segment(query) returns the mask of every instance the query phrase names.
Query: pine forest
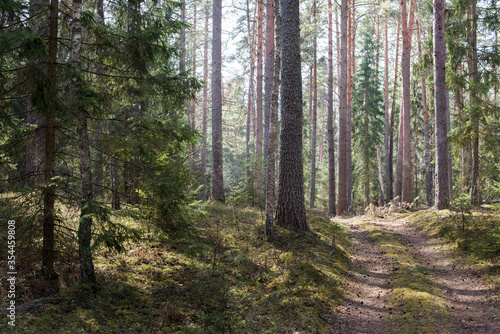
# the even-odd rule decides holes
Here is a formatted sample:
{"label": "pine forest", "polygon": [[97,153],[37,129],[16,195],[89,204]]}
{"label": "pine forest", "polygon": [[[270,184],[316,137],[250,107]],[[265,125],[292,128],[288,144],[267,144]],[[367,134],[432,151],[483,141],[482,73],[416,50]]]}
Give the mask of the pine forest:
{"label": "pine forest", "polygon": [[0,0],[0,333],[500,333],[500,47],[500,3],[496,0],[375,0]]}

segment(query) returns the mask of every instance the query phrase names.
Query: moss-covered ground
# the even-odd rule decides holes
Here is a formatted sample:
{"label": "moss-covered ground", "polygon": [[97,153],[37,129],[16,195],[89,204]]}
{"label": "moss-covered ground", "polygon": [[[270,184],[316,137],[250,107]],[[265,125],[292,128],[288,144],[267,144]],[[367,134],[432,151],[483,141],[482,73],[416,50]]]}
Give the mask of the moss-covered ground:
{"label": "moss-covered ground", "polygon": [[484,205],[479,208],[472,209],[470,213],[465,213],[443,210],[439,211],[432,209],[417,211],[413,213],[404,215],[403,220],[410,226],[426,233],[431,236],[441,238],[446,242],[448,247],[452,250],[463,255],[470,266],[486,274],[496,285],[500,286],[500,204]]}
{"label": "moss-covered ground", "polygon": [[[337,224],[330,222],[324,213],[316,211],[307,213],[311,232],[297,234],[278,228],[274,242],[267,242],[263,236],[262,212],[257,209],[216,204],[208,204],[203,207],[204,217],[165,233],[144,230],[143,240],[129,244],[124,252],[118,253],[103,249],[96,252],[95,261],[99,284],[96,289],[76,284],[60,290],[54,299],[43,300],[42,305],[27,311],[17,313],[16,328],[9,327],[6,321],[0,321],[0,332],[29,333],[251,333],[326,332],[333,321],[333,310],[342,300],[342,289],[348,264],[347,245],[343,229]],[[25,288],[35,280],[43,286],[41,279],[23,277],[18,290],[25,290],[24,296],[18,295],[18,305],[38,297],[35,290]],[[1,291],[5,302],[5,286]]]}

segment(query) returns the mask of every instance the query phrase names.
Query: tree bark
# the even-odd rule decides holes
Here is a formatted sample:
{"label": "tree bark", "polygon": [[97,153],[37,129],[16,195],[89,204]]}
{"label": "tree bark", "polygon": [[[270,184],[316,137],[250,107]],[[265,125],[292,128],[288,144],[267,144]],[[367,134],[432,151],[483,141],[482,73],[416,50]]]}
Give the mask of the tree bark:
{"label": "tree bark", "polygon": [[477,90],[477,86],[479,82],[478,69],[477,42],[477,0],[471,0],[468,13],[470,25],[468,31],[468,42],[469,46],[468,51],[469,82],[470,86],[470,95],[469,99],[470,103],[472,132],[472,142],[471,146],[472,150],[472,167],[471,190],[471,203],[474,205],[481,205],[480,177],[479,156],[479,119]]}
{"label": "tree bark", "polygon": [[392,181],[391,183],[392,165],[390,159],[390,146],[389,135],[390,131],[389,110],[389,62],[388,51],[389,47],[388,34],[388,15],[386,12],[385,16],[384,37],[385,41],[384,56],[384,62],[385,66],[384,71],[384,105],[385,109],[384,130],[385,158],[385,173],[386,201],[389,202],[392,198]]}
{"label": "tree bark", "polygon": [[[397,81],[398,73],[398,68],[399,60],[398,62],[399,52],[399,43],[400,29],[401,25],[399,20],[398,22],[396,40],[395,68],[394,77],[392,98],[390,119],[389,134],[389,169],[388,167],[389,175],[388,177],[390,185],[387,190],[387,194],[388,202],[394,198],[394,184],[395,186],[394,177],[393,159],[394,153],[394,133],[395,117],[396,99],[396,95],[398,80]],[[399,196],[400,199],[400,195],[395,195]]]}
{"label": "tree bark", "polygon": [[248,97],[247,112],[246,135],[246,154],[247,182],[249,187],[252,179],[251,174],[250,167],[251,159],[250,144],[250,140],[252,128],[252,117],[254,113],[254,79],[253,81],[255,65],[254,64],[254,47],[255,21],[251,28],[250,21],[250,7],[249,0],[247,0],[247,26],[249,43],[250,55],[250,69],[249,82]]}
{"label": "tree bark", "polygon": [[332,0],[328,0],[328,89],[327,122],[328,144],[328,177],[329,181],[328,186],[328,216],[333,217],[336,213],[336,200],[335,167],[335,152],[334,129],[333,91],[334,87],[333,82],[333,29],[332,4]]}
{"label": "tree bark", "polygon": [[[313,39],[313,97],[312,116],[312,127],[311,154],[311,183],[310,204],[310,208],[315,208],[316,186],[316,151],[317,121],[317,35],[315,31]],[[317,22],[316,21],[316,1],[314,0],[313,3],[313,23],[316,27]]]}
{"label": "tree bark", "polygon": [[303,231],[309,229],[306,219],[304,197],[302,145],[302,83],[301,72],[300,37],[299,0],[283,0],[281,4],[282,26],[282,61],[281,112],[281,140],[279,182],[279,188],[276,217],[277,225],[284,227],[293,231]]}
{"label": "tree bark", "polygon": [[413,201],[413,195],[411,189],[412,172],[411,165],[411,106],[410,83],[410,73],[411,47],[413,27],[414,7],[415,0],[410,0],[410,7],[408,17],[407,16],[406,0],[401,0],[400,2],[402,25],[403,43],[401,68],[402,66],[402,76],[403,104],[401,121],[403,121],[402,126],[402,133],[399,134],[403,136],[402,147],[402,183],[401,198],[403,202],[410,203]]}
{"label": "tree bark", "polygon": [[347,209],[352,211],[353,199],[353,192],[352,173],[353,169],[352,156],[352,134],[353,130],[352,123],[352,111],[353,89],[353,81],[355,73],[355,37],[356,33],[355,12],[355,0],[350,0],[351,4],[349,7],[348,29],[349,43],[348,47],[349,57],[348,62],[347,101],[346,132],[346,187]]}
{"label": "tree bark", "polygon": [[[275,165],[276,133],[278,99],[277,91],[279,82],[279,50],[275,56],[275,19],[274,0],[266,0],[266,40],[265,85],[265,147],[266,181],[266,211],[265,232],[268,240],[272,240],[274,236],[274,229],[273,225],[274,221],[275,195]],[[278,47],[280,45],[279,36],[279,26],[277,30],[276,43]],[[280,6],[278,1],[277,6]]]}
{"label": "tree bark", "polygon": [[222,80],[221,71],[222,67],[221,56],[222,4],[222,0],[213,0],[213,13],[212,64],[212,152],[213,162],[211,200],[214,201],[225,202],[223,169],[222,116]]}
{"label": "tree bark", "polygon": [[[200,197],[203,201],[207,199],[208,186],[207,181],[207,130],[208,116],[207,118],[208,110],[208,60],[209,38],[208,34],[209,24],[209,12],[206,8],[205,17],[205,24],[204,47],[203,74],[203,80],[205,84],[203,88],[202,107],[202,131],[201,156],[201,173],[202,177],[201,180],[202,188]],[[249,134],[247,129],[247,136]]]}
{"label": "tree bark", "polygon": [[255,177],[256,183],[255,182],[257,196],[263,194],[262,179],[263,147],[263,55],[262,51],[263,37],[263,4],[264,0],[258,0],[257,3],[257,69],[256,92],[256,153],[256,173]]}
{"label": "tree bark", "polygon": [[338,171],[338,192],[337,215],[342,215],[348,209],[347,186],[346,180],[348,171],[347,156],[347,88],[347,73],[348,69],[347,62],[347,50],[348,39],[347,32],[348,10],[348,0],[341,0],[341,17],[340,32],[341,36],[340,55],[340,72],[339,89],[340,93],[339,100],[339,128]]}
{"label": "tree bark", "polygon": [[446,65],[445,22],[445,0],[434,0],[434,63],[435,99],[436,153],[436,208],[440,210],[449,207],[448,159],[447,134],[446,119],[447,110],[446,95],[445,67]]}

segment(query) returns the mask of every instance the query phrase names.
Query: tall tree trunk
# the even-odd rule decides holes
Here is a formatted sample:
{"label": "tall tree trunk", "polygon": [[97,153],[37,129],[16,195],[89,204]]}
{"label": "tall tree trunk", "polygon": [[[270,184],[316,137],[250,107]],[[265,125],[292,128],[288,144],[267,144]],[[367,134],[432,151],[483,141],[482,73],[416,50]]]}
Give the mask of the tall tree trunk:
{"label": "tall tree trunk", "polygon": [[469,43],[468,54],[469,79],[470,87],[470,96],[469,100],[471,113],[472,135],[472,168],[471,191],[471,203],[474,205],[480,205],[482,201],[481,199],[480,182],[479,153],[479,119],[477,90],[477,86],[479,82],[478,70],[477,47],[477,0],[471,0],[468,13],[470,24],[468,31],[468,45]]}
{"label": "tall tree trunk", "polygon": [[56,131],[56,120],[55,113],[57,76],[56,72],[57,56],[58,20],[58,0],[51,0],[50,4],[48,49],[49,59],[47,66],[48,77],[50,81],[51,107],[51,112],[45,117],[45,155],[44,178],[45,185],[43,191],[43,202],[44,206],[43,213],[43,234],[42,257],[42,265],[45,276],[49,279],[54,279],[58,276],[54,269],[55,253],[55,237],[54,233],[55,213],[55,185],[52,184],[52,177],[54,177],[56,172],[55,167]]}
{"label": "tall tree trunk", "polygon": [[[315,31],[313,39],[313,97],[312,120],[312,129],[311,152],[311,184],[310,203],[310,207],[315,208],[316,183],[316,147],[317,125],[317,35]],[[316,2],[315,0],[313,2],[313,23],[316,29],[316,13],[317,9]]]}
{"label": "tall tree trunk", "polygon": [[390,159],[390,147],[389,134],[390,130],[389,115],[389,62],[388,51],[389,47],[388,34],[388,15],[386,12],[385,16],[384,37],[385,41],[384,56],[384,62],[385,66],[384,71],[384,108],[385,106],[384,133],[385,157],[385,173],[386,201],[389,202],[392,198],[392,181],[391,183],[392,165]]}
{"label": "tall tree trunk", "polygon": [[340,47],[340,72],[339,89],[340,93],[339,100],[339,126],[338,173],[338,192],[337,215],[342,215],[348,208],[349,202],[347,196],[347,183],[346,183],[348,171],[347,156],[347,119],[348,115],[347,110],[347,86],[348,82],[347,75],[348,70],[347,57],[348,48],[347,50],[348,38],[347,32],[348,10],[348,0],[341,0],[341,9],[340,38],[341,42]]}
{"label": "tall tree trunk", "polygon": [[[277,109],[278,103],[277,86],[279,82],[279,50],[275,58],[275,24],[274,0],[266,0],[266,41],[265,74],[265,147],[266,181],[266,211],[265,232],[269,241],[274,238],[274,230],[273,225],[274,221],[275,195],[275,159],[276,139]],[[276,44],[280,44],[277,36]],[[278,70],[274,69],[277,65]],[[279,35],[279,27],[278,29],[278,37]],[[277,74],[278,78],[274,78]]]}
{"label": "tall tree trunk", "polygon": [[277,225],[295,231],[303,231],[308,229],[305,210],[304,195],[302,145],[302,89],[300,43],[300,33],[299,0],[283,0],[281,4],[282,26],[282,58],[281,115],[281,142],[279,170],[279,188],[276,217]]}
{"label": "tall tree trunk", "polygon": [[445,70],[446,63],[445,24],[445,0],[434,0],[434,66],[435,96],[436,156],[436,206],[439,210],[449,207],[448,160],[446,116],[447,112]]}
{"label": "tall tree trunk", "polygon": [[395,196],[399,199],[399,203],[403,203],[402,196],[402,189],[403,167],[403,127],[404,121],[403,119],[404,115],[403,108],[404,100],[405,99],[401,98],[400,111],[399,123],[398,138],[397,152],[396,163],[396,171],[394,189],[395,187]]}
{"label": "tall tree trunk", "polygon": [[334,67],[333,58],[333,33],[332,0],[328,0],[328,91],[327,122],[328,144],[328,190],[328,216],[333,217],[336,213],[336,200],[335,167],[335,152],[334,129],[334,124],[333,117],[334,113],[333,100],[333,65]]}
{"label": "tall tree trunk", "polygon": [[[254,72],[255,68],[254,63],[254,50],[255,21],[251,28],[250,21],[250,7],[249,0],[247,0],[247,26],[249,43],[250,55],[250,69],[249,82],[248,97],[247,112],[246,135],[246,156],[247,180],[248,186],[250,186],[251,174],[250,167],[251,159],[250,140],[252,128],[252,117],[254,113]],[[253,122],[254,128],[255,126],[255,122]]]}
{"label": "tall tree trunk", "polygon": [[[197,69],[197,42],[198,44],[197,38],[193,38],[192,53],[192,70],[193,76],[197,77],[196,71]],[[194,97],[191,102],[191,128],[196,131],[196,107],[197,103]],[[191,147],[191,162],[190,167],[192,172],[194,172],[196,168],[196,145],[193,143]],[[194,33],[196,34],[197,24],[197,3],[195,0],[193,3],[193,12],[194,10],[193,24],[192,28]]]}
{"label": "tall tree trunk", "polygon": [[[433,180],[431,164],[431,148],[430,141],[429,120],[426,89],[426,82],[425,77],[423,74],[420,79],[421,83],[422,97],[422,102],[424,114],[424,154],[425,170],[426,190],[427,206],[430,207],[433,205]],[[419,53],[419,59],[422,60],[422,53],[419,22],[417,19],[416,23],[418,51]]]}
{"label": "tall tree trunk", "polygon": [[400,136],[402,136],[402,180],[401,199],[403,202],[410,203],[413,201],[413,195],[411,191],[412,170],[411,167],[411,111],[410,78],[411,44],[412,40],[414,9],[414,4],[415,0],[410,0],[410,7],[408,17],[407,16],[407,0],[400,0],[402,27],[403,42],[401,68],[402,66],[402,88],[403,104],[401,121],[402,119],[402,124]]}
{"label": "tall tree trunk", "polygon": [[[396,98],[396,94],[398,83],[398,68],[399,60],[398,62],[399,54],[399,40],[401,23],[398,21],[396,40],[395,70],[394,75],[392,98],[390,119],[389,134],[389,163],[390,165],[388,169],[389,171],[389,180],[390,186],[387,190],[388,194],[388,202],[394,198],[394,185],[397,183],[394,180],[393,155],[394,157],[394,132],[395,118]],[[396,195],[400,198],[400,194]]]}
{"label": "tall tree trunk", "polygon": [[350,0],[351,4],[349,7],[349,25],[348,29],[349,43],[348,50],[349,54],[348,65],[347,97],[346,136],[346,186],[347,208],[348,210],[352,210],[353,198],[353,192],[352,173],[353,169],[352,158],[352,133],[353,129],[352,124],[352,110],[353,88],[353,82],[355,71],[355,37],[356,33],[355,12],[355,0]]}
{"label": "tall tree trunk", "polygon": [[96,283],[95,273],[92,256],[91,243],[92,216],[94,212],[93,207],[93,195],[92,182],[91,159],[88,130],[87,129],[87,117],[81,97],[81,93],[82,83],[79,74],[81,70],[82,9],[82,0],[73,0],[72,26],[71,43],[71,64],[76,72],[73,78],[75,102],[75,110],[77,114],[77,130],[80,161],[81,187],[81,209],[78,234],[80,269],[80,281],[82,284],[89,283]]}
{"label": "tall tree trunk", "polygon": [[262,50],[263,38],[263,4],[264,0],[257,0],[257,69],[256,92],[256,153],[256,185],[256,192],[259,196],[263,193],[262,180],[263,144],[263,54]]}
{"label": "tall tree trunk", "polygon": [[221,71],[222,67],[221,56],[222,4],[222,0],[213,0],[213,15],[212,61],[212,150],[213,162],[211,200],[214,201],[225,202],[223,170],[222,116],[222,80]]}
{"label": "tall tree trunk", "polygon": [[[205,84],[203,88],[202,107],[202,132],[201,157],[201,174],[202,176],[201,183],[203,187],[201,191],[200,198],[205,201],[207,197],[208,186],[207,181],[207,130],[208,116],[207,118],[208,110],[208,60],[209,38],[208,34],[209,24],[209,10],[205,8],[205,22],[204,49],[203,72],[203,80]],[[247,128],[247,137],[249,134]]]}

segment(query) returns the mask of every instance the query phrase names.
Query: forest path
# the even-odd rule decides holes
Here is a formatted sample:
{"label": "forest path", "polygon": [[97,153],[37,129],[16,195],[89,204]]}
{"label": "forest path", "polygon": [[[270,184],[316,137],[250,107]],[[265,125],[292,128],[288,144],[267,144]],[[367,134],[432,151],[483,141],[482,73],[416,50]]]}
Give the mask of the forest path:
{"label": "forest path", "polygon": [[451,253],[438,239],[430,237],[405,225],[401,220],[391,220],[363,216],[346,219],[334,219],[350,229],[348,236],[354,244],[350,251],[352,255],[352,272],[348,280],[346,302],[339,310],[337,323],[332,330],[336,333],[500,333],[500,310],[498,306],[498,299],[493,288],[485,284],[476,270],[468,268],[460,258]]}

